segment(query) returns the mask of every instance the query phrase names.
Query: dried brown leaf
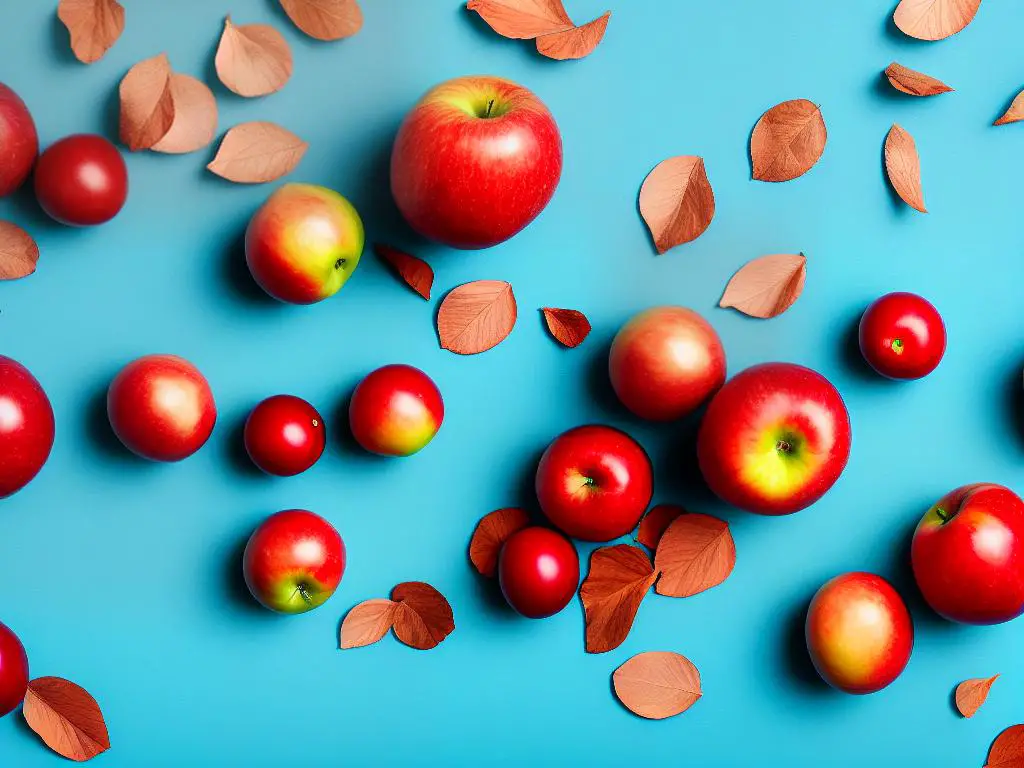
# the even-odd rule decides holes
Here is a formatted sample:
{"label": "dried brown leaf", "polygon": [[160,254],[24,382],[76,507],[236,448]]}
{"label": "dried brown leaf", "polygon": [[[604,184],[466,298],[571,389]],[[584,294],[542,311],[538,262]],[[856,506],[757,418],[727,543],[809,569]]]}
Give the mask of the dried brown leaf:
{"label": "dried brown leaf", "polygon": [[468,0],[466,9],[476,12],[495,32],[507,38],[520,39],[529,39],[576,28],[559,0]]}
{"label": "dried brown leaf", "polygon": [[655,580],[656,573],[648,555],[642,549],[626,544],[597,548],[591,555],[590,570],[580,589],[580,596],[585,612],[586,636],[586,652],[591,653],[602,653],[618,647],[626,638],[632,626],[639,606]]}
{"label": "dried brown leaf", "polygon": [[734,274],[727,285],[719,304],[723,308],[734,308],[748,316],[766,319],[780,315],[793,305],[803,291],[806,277],[806,257],[801,254],[776,254],[759,257],[749,262]]}
{"label": "dried brown leaf", "polygon": [[87,64],[97,61],[112,47],[122,34],[125,22],[125,12],[123,6],[116,0],[59,0],[57,13],[60,20],[69,31],[71,48],[76,58],[80,61]]}
{"label": "dried brown leaf", "polygon": [[536,39],[536,46],[539,53],[549,58],[557,60],[582,59],[592,53],[603,38],[612,12],[606,12],[605,14],[584,25],[566,30],[543,35]]}
{"label": "dried brown leaf", "polygon": [[530,521],[528,513],[518,508],[504,508],[492,512],[486,515],[478,522],[469,544],[469,558],[478,572],[487,577],[495,577],[500,551],[505,542],[511,535],[528,526]]}
{"label": "dried brown leaf", "polygon": [[376,244],[374,248],[377,255],[390,265],[393,269],[406,283],[411,288],[423,298],[429,301],[434,277],[433,269],[422,259],[393,247],[382,244]]}
{"label": "dried brown leaf", "polygon": [[583,313],[576,310],[546,307],[542,310],[549,332],[558,342],[567,347],[572,348],[579,346],[586,339],[592,328],[590,322]]}
{"label": "dried brown leaf", "polygon": [[639,525],[637,536],[637,541],[652,550],[656,550],[658,543],[665,531],[675,519],[686,513],[682,507],[663,503],[652,508],[645,514]]}
{"label": "dried brown leaf", "polygon": [[655,568],[661,573],[656,588],[658,594],[674,597],[687,597],[697,594],[721,583],[731,574],[736,562],[735,544],[727,522],[712,516],[698,513],[686,513],[671,523],[662,536],[658,544],[655,556]]}
{"label": "dried brown leaf", "polygon": [[191,76],[172,72],[169,83],[174,107],[174,117],[171,127],[164,137],[150,148],[154,151],[171,154],[182,154],[196,151],[209,145],[215,136],[218,122],[218,112],[215,97],[207,85]]}
{"label": "dried brown leaf", "polygon": [[357,0],[280,0],[281,5],[294,24],[303,32],[313,38],[324,41],[330,41],[350,37],[359,32],[363,25],[363,15]]}
{"label": "dried brown leaf", "polygon": [[953,91],[954,90],[942,81],[894,62],[885,69],[884,73],[891,85],[896,89],[906,94],[921,97],[933,96]]}
{"label": "dried brown leaf", "polygon": [[393,626],[396,637],[405,644],[421,650],[431,649],[445,639],[455,628],[453,613],[450,605],[441,593],[428,584],[421,582],[406,582],[396,586],[392,591],[391,597],[398,605],[396,609]]}
{"label": "dried brown leaf", "polygon": [[74,683],[58,677],[43,677],[30,681],[24,701],[23,714],[28,725],[51,750],[68,759],[81,762],[92,758],[110,748],[110,742],[103,716],[95,699],[84,689]]}
{"label": "dried brown leaf", "polygon": [[995,121],[994,125],[1002,125],[1017,122],[1024,120],[1024,91],[1021,91],[1014,99],[1009,107],[1003,115]]}
{"label": "dried brown leaf", "polygon": [[913,137],[898,124],[894,124],[887,136],[884,148],[885,166],[888,177],[893,188],[904,202],[920,212],[927,213],[924,202],[921,180],[920,160]]}
{"label": "dried brown leaf", "polygon": [[39,257],[38,247],[33,238],[19,226],[11,222],[0,220],[0,280],[10,280],[22,278],[34,273]]}
{"label": "dried brown leaf", "polygon": [[169,132],[174,120],[174,102],[170,84],[171,70],[166,54],[161,54],[137,63],[126,74],[119,85],[120,105],[120,139],[132,151],[148,149],[155,145]]}
{"label": "dried brown leaf", "polygon": [[1021,768],[1024,764],[1024,725],[1019,724],[1011,726],[1000,733],[991,746],[987,762],[985,768]]}
{"label": "dried brown leaf", "polygon": [[241,183],[262,183],[275,180],[293,171],[307,150],[308,144],[289,131],[271,122],[250,122],[234,126],[225,134],[215,158],[207,167],[213,173],[231,181]]}
{"label": "dried brown leaf", "polygon": [[441,347],[459,354],[475,354],[491,349],[506,338],[514,327],[517,316],[517,308],[511,285],[505,281],[480,280],[464,284],[455,288],[445,297],[438,311],[437,324]]}
{"label": "dried brown leaf", "polygon": [[758,121],[751,136],[750,147],[754,179],[771,182],[781,182],[791,180],[803,175],[815,165],[823,154],[827,139],[827,131],[819,106],[805,98],[781,102],[765,112]]}
{"label": "dried brown leaf", "polygon": [[347,649],[366,646],[378,642],[393,627],[398,605],[392,601],[387,599],[369,599],[352,608],[343,620],[340,632],[340,648]]}
{"label": "dried brown leaf", "polygon": [[955,693],[956,706],[961,715],[966,718],[971,718],[985,702],[992,686],[1000,675],[996,675],[988,678],[969,679],[962,682],[957,686]]}
{"label": "dried brown leaf", "polygon": [[226,87],[237,94],[246,97],[262,96],[281,90],[290,78],[293,68],[292,53],[281,33],[271,26],[263,24],[234,25],[229,15],[225,20],[224,28],[215,57],[215,67],[219,78]]}
{"label": "dried brown leaf", "polygon": [[663,719],[682,713],[691,707],[702,695],[699,671],[686,657],[673,652],[653,651],[639,654],[628,660],[613,673],[613,684],[616,695],[624,706],[635,714],[648,719]]}
{"label": "dried brown leaf", "polygon": [[651,233],[658,254],[664,253],[672,247],[694,240],[704,232],[712,221],[715,211],[715,199],[702,158],[693,156],[677,156],[660,162],[646,177],[640,190],[639,203],[640,212]]}
{"label": "dried brown leaf", "polygon": [[945,39],[962,30],[972,21],[980,7],[981,0],[901,0],[894,13],[893,20],[896,26],[905,34],[916,39],[934,41]]}

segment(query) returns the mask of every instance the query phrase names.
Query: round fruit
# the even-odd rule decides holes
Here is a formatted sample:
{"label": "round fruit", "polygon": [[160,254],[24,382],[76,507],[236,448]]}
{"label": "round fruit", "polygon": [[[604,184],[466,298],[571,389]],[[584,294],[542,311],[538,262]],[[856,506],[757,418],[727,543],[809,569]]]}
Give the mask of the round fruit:
{"label": "round fruit", "polygon": [[946,332],[942,318],[934,306],[925,299],[912,293],[896,292],[880,297],[869,306],[862,317],[859,327],[859,345],[866,360],[879,374],[895,379],[918,379],[930,373],[939,365],[946,349]]}
{"label": "round fruit", "polygon": [[541,527],[528,527],[515,533],[505,542],[499,555],[498,576],[503,595],[515,610],[527,618],[544,618],[558,613],[570,602],[578,586],[580,571],[578,554],[570,541],[555,531]]}
{"label": "round fruit", "polygon": [[34,177],[35,195],[45,212],[60,223],[77,226],[100,225],[116,216],[126,202],[128,191],[127,167],[121,154],[114,144],[101,136],[89,134],[78,134],[61,139],[46,149],[39,158]]}
{"label": "round fruit", "polygon": [[0,164],[0,198],[10,194],[22,185],[31,171],[38,153],[38,139],[35,124],[26,106],[19,96],[7,86],[0,82]]}
{"label": "round fruit", "polygon": [[726,375],[725,353],[718,335],[712,326],[697,313],[684,307],[665,306],[652,308],[637,314],[626,323],[615,336],[609,355],[609,371],[612,385],[621,402],[636,415],[645,419],[660,421],[673,420],[691,413],[724,384]]}
{"label": "round fruit", "polygon": [[355,389],[349,407],[350,424],[353,435],[359,444],[368,451],[387,456],[407,456],[417,452],[430,442],[441,426],[445,414],[442,397],[436,385],[429,376],[417,368],[407,365],[394,364],[382,367],[368,374]]}
{"label": "round fruit", "polygon": [[53,445],[55,429],[54,415],[50,402],[41,385],[25,367],[13,359],[0,355],[0,499],[9,496],[22,488],[34,478],[46,462]]}
{"label": "round fruit", "polygon": [[158,461],[178,461],[196,452],[208,440],[216,421],[216,406],[208,383],[196,367],[182,358],[172,355],[150,355],[139,358],[125,366],[113,380],[108,390],[107,409],[111,425],[116,435],[130,450],[143,457]]}
{"label": "round fruit", "polygon": [[0,718],[12,712],[21,703],[25,696],[29,679],[28,659],[24,647],[12,630],[0,622]]}
{"label": "round fruit", "polygon": [[261,401],[252,411],[247,419],[244,430],[244,441],[249,456],[258,467],[267,473],[280,476],[296,475],[312,467],[323,453],[326,443],[324,422],[317,410],[308,402],[298,397],[287,395],[276,395]]}

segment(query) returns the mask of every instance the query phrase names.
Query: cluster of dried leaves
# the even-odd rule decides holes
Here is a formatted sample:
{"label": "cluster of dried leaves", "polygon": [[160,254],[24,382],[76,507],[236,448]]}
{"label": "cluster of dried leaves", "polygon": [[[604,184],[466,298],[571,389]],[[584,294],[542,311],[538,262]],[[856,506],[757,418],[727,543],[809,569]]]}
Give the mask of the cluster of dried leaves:
{"label": "cluster of dried leaves", "polygon": [[394,587],[390,599],[373,599],[362,602],[351,609],[342,622],[339,641],[341,649],[361,647],[378,642],[392,629],[396,638],[412,648],[427,650],[435,647],[454,631],[455,625],[451,606],[443,595],[429,584],[422,582],[404,582]]}
{"label": "cluster of dried leaves", "polygon": [[476,12],[495,32],[506,38],[535,40],[537,52],[547,57],[558,60],[579,59],[590,55],[603,38],[612,13],[608,12],[584,25],[577,25],[572,21],[560,0],[468,0],[467,9]]}
{"label": "cluster of dried leaves", "polygon": [[28,725],[51,750],[68,759],[79,762],[87,761],[110,748],[110,741],[103,715],[96,701],[85,689],[65,679],[56,677],[43,677],[30,681],[23,705],[23,715]]}

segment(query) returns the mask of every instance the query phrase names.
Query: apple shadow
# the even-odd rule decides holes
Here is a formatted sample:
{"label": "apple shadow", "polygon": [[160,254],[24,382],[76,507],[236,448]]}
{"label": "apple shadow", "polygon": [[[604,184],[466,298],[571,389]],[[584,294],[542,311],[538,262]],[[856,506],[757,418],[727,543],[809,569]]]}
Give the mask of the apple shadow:
{"label": "apple shadow", "polygon": [[612,341],[608,341],[594,345],[586,367],[586,393],[591,404],[595,405],[602,413],[610,417],[621,416],[627,412],[625,408],[620,402],[612,386],[608,369],[608,360]]}
{"label": "apple shadow", "polygon": [[155,463],[137,455],[123,444],[114,432],[109,420],[107,409],[107,393],[108,385],[104,384],[101,388],[97,389],[88,400],[85,413],[85,432],[90,443],[94,445],[105,459],[118,463],[132,466],[133,471],[137,471],[141,468],[152,468]]}
{"label": "apple shadow", "polygon": [[1019,448],[1024,448],[1024,374],[1019,364],[1008,373],[1005,386],[1005,399],[1007,412],[1011,414],[1012,431]]}
{"label": "apple shadow", "polygon": [[251,533],[246,531],[240,538],[232,538],[223,565],[223,589],[229,603],[240,610],[254,616],[259,615],[264,617],[277,615],[259,604],[251,594],[245,581],[242,564],[245,548]]}
{"label": "apple shadow", "polygon": [[671,422],[671,431],[668,438],[662,442],[661,449],[652,459],[657,488],[656,496],[672,499],[686,499],[684,507],[694,511],[711,510],[718,512],[729,509],[714,493],[707,484],[699,467],[697,447],[699,432],[705,409],[702,408],[679,421]]}
{"label": "apple shadow", "polygon": [[783,636],[781,646],[782,657],[781,662],[788,678],[802,691],[810,695],[822,696],[832,694],[833,690],[820,676],[814,666],[807,649],[805,633],[805,624],[807,611],[810,605],[810,598],[799,604],[786,615],[783,624]]}
{"label": "apple shadow", "polygon": [[248,417],[247,414],[244,418],[234,419],[227,431],[227,435],[221,439],[224,449],[224,455],[232,469],[239,474],[252,478],[268,478],[267,474],[258,468],[251,459],[245,446],[244,434],[246,421]]}
{"label": "apple shadow", "polygon": [[230,239],[224,249],[222,260],[221,279],[228,293],[241,302],[260,307],[282,306],[280,302],[271,297],[256,283],[249,270],[245,257],[245,230]]}
{"label": "apple shadow", "polygon": [[840,350],[840,364],[846,374],[860,383],[869,386],[883,386],[892,385],[891,381],[875,372],[866,361],[860,349],[859,334],[859,328],[862,312],[858,311],[856,315],[848,320],[842,339]]}
{"label": "apple shadow", "polygon": [[[395,458],[377,454],[363,448],[353,435],[350,425],[349,409],[353,392],[358,383],[358,379],[348,388],[347,393],[338,399],[337,404],[331,412],[327,426],[328,430],[327,445],[336,448],[339,454],[347,460],[382,466]],[[332,429],[334,433],[333,440],[331,434]]]}

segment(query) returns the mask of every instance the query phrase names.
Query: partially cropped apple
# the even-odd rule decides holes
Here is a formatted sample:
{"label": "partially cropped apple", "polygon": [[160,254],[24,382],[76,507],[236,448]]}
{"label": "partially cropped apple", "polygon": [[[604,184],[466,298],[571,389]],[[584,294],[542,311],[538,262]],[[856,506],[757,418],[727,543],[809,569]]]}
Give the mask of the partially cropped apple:
{"label": "partially cropped apple", "polygon": [[19,188],[29,175],[38,154],[38,137],[34,122],[26,106],[20,97],[6,85],[0,82],[0,197],[4,197]]}

